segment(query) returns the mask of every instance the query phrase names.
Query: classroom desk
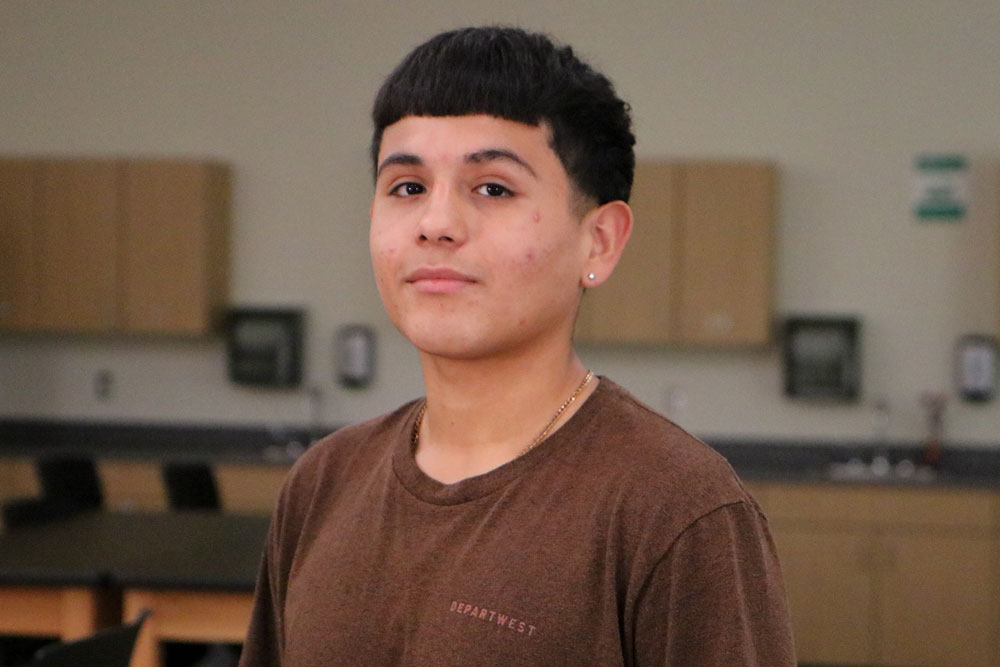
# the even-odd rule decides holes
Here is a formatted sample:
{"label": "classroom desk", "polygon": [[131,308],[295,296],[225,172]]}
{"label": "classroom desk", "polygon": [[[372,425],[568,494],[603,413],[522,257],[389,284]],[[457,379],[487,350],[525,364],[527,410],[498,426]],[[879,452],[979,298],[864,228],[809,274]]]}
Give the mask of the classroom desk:
{"label": "classroom desk", "polygon": [[93,539],[89,522],[76,520],[29,527],[0,534],[0,633],[34,636],[58,636],[67,640],[89,635],[101,627],[118,622],[120,615],[120,596],[110,584],[100,543]]}
{"label": "classroom desk", "polygon": [[153,613],[140,634],[132,662],[133,667],[155,667],[160,664],[160,642],[169,640],[241,642],[249,620],[253,589],[268,525],[268,517],[205,512],[121,513],[96,512],[0,534],[0,632],[71,637],[87,635],[108,622],[109,610],[115,609],[115,594],[126,619],[134,618],[140,609],[149,608]]}

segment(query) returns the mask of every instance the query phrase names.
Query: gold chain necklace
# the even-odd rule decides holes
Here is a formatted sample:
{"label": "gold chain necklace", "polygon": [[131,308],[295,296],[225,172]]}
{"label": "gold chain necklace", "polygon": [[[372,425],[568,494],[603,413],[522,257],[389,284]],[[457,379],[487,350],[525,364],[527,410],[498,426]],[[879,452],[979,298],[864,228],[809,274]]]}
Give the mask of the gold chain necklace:
{"label": "gold chain necklace", "polygon": [[[559,418],[565,411],[579,396],[594,376],[594,372],[589,369],[584,378],[571,395],[558,409],[535,439],[523,450],[517,456],[522,456],[531,450],[546,438]],[[412,436],[412,442],[413,450],[416,451],[419,438],[419,434],[426,408],[426,399],[421,406],[415,421]]]}

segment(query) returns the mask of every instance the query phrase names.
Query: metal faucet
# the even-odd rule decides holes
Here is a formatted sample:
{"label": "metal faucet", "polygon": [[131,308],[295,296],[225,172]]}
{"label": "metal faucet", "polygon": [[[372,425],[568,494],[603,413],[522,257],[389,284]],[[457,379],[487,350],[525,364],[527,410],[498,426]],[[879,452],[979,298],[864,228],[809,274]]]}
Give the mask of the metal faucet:
{"label": "metal faucet", "polygon": [[940,466],[944,415],[947,402],[947,394],[935,392],[926,392],[921,395],[920,401],[926,413],[928,433],[924,444],[923,463],[936,469]]}
{"label": "metal faucet", "polygon": [[872,423],[874,438],[874,448],[870,468],[872,474],[879,477],[887,475],[891,472],[891,464],[888,446],[888,434],[891,408],[888,399],[883,396],[878,396],[872,402]]}

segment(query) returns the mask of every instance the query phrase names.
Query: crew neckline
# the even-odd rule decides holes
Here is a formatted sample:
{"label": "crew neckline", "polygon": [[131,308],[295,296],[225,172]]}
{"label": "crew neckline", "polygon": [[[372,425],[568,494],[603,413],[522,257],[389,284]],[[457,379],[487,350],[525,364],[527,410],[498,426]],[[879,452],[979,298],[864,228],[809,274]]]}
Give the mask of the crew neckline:
{"label": "crew neckline", "polygon": [[599,407],[612,383],[601,376],[596,376],[599,380],[598,385],[577,410],[563,425],[529,451],[487,472],[449,484],[441,482],[428,475],[417,465],[412,447],[412,434],[415,421],[423,401],[419,400],[412,402],[394,449],[392,460],[393,469],[398,480],[407,491],[421,501],[437,505],[453,505],[472,501],[489,495],[506,486],[542,462],[556,455],[589,429]]}

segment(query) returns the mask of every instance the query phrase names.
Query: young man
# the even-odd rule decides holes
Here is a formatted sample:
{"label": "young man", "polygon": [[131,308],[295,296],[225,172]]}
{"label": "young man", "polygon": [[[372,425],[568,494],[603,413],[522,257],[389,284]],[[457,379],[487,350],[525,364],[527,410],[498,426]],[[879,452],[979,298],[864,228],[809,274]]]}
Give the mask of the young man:
{"label": "young man", "polygon": [[582,293],[608,279],[630,234],[632,218],[628,203],[634,160],[628,110],[607,79],[544,36],[513,29],[479,28],[443,33],[416,49],[391,75],[375,100],[370,248],[378,287],[389,316],[420,354],[427,396],[373,421],[342,429],[311,448],[291,471],[274,515],[241,664],[245,667],[367,665],[764,665],[772,667],[795,664],[779,568],[761,511],[720,456],[608,380],[591,374],[572,350],[572,329]]}

